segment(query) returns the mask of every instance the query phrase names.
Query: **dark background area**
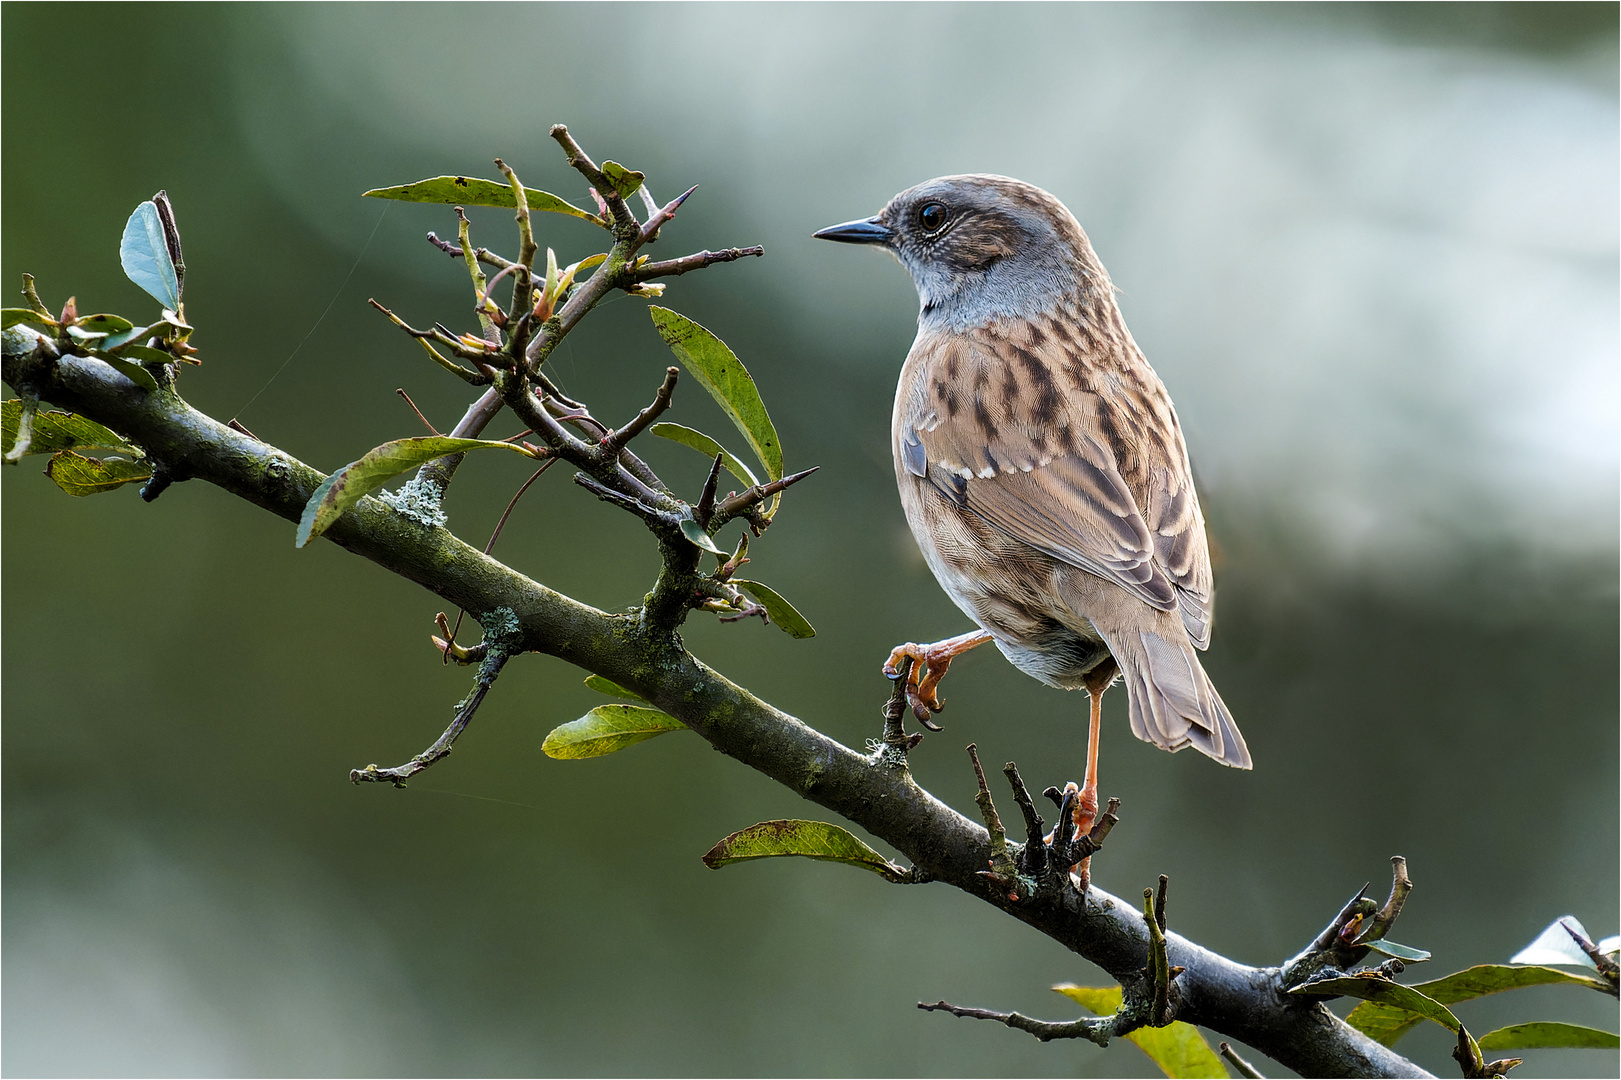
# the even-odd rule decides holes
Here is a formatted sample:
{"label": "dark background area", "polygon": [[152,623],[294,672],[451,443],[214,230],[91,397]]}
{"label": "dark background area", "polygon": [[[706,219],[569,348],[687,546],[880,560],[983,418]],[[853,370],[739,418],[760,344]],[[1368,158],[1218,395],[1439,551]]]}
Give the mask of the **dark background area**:
{"label": "dark background area", "polygon": [[[1245,963],[1277,963],[1299,949],[1366,879],[1382,898],[1390,854],[1406,855],[1417,887],[1394,936],[1436,954],[1415,980],[1506,958],[1567,912],[1600,937],[1617,931],[1617,6],[1611,5],[1178,6],[10,6],[4,8],[3,281],[33,272],[48,303],[145,317],[155,305],[119,272],[117,240],[134,205],[167,188],[186,243],[188,311],[205,366],[183,372],[186,398],[325,470],[420,428],[392,390],[403,385],[441,428],[458,418],[469,394],[364,304],[374,296],[414,322],[472,326],[465,272],[420,237],[455,233],[449,209],[359,199],[362,190],[450,172],[490,176],[500,155],[532,186],[586,199],[545,130],[565,121],[590,153],[644,170],[659,198],[701,183],[655,253],[761,242],[768,256],[672,281],[663,301],[727,339],[758,380],[793,469],[821,465],[752,550],[752,573],[788,595],[820,631],[812,641],[693,616],[686,641],[728,676],[853,747],[878,734],[887,648],[967,629],[918,557],[895,498],[887,440],[893,381],[914,329],[915,295],[892,261],[808,239],[814,228],[875,212],[893,192],[936,174],[993,170],[1041,184],[1073,208],[1117,282],[1132,330],[1170,388],[1187,431],[1219,560],[1220,605],[1208,668],[1249,739],[1253,774],[1162,753],[1129,737],[1123,693],[1107,700],[1103,788],[1125,804],[1095,880],[1125,897],[1169,873],[1171,927]],[[598,761],[554,762],[539,752],[546,731],[600,703],[576,670],[543,656],[512,663],[453,756],[404,790],[349,785],[351,766],[402,762],[437,736],[470,680],[427,648],[438,600],[326,543],[295,551],[292,526],[202,484],[179,484],[149,507],[131,489],[80,501],[60,493],[33,458],[4,474],[4,1072],[21,1074],[1155,1075],[1135,1048],[1055,1044],[913,1008],[938,998],[1056,1018],[1072,1014],[1051,983],[1104,984],[1107,975],[947,886],[897,888],[846,867],[791,861],[707,871],[697,859],[719,837],[764,818],[826,815],[680,733]],[[961,660],[945,685],[947,729],[913,754],[919,782],[972,815],[966,741],[1045,786],[1081,772],[1085,697],[1044,689],[988,650]],[[555,471],[519,504],[496,554],[538,580],[609,611],[636,603],[657,566],[647,534]],[[608,419],[643,406],[670,360],[637,298],[602,307],[553,357],[554,376]],[[1616,1026],[1614,1001],[1556,987],[1460,1006],[1472,1031],[1535,1018]],[[526,468],[504,455],[465,466],[448,501],[453,530],[481,545]],[[1541,1051],[1516,1076],[1615,1075],[1615,1054]],[[600,249],[592,226],[548,215],[541,238],[567,263]],[[739,443],[699,388],[685,383],[670,418]],[[647,448],[664,476],[695,494],[705,462],[674,444]],[[1450,1075],[1449,1037],[1429,1027],[1399,1044],[1428,1068]],[[476,241],[511,251],[510,213],[474,210]]]}

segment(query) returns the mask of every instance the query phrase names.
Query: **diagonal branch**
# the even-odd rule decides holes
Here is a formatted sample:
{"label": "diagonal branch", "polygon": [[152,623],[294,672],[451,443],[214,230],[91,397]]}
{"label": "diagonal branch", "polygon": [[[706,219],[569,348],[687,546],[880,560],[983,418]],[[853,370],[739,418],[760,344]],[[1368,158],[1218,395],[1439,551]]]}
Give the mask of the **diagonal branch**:
{"label": "diagonal branch", "polygon": [[[370,497],[362,499],[323,535],[329,540],[476,614],[504,613],[514,630],[501,638],[508,650],[544,652],[633,689],[723,752],[892,844],[933,880],[944,881],[1026,923],[1121,979],[1138,978],[1147,958],[1149,933],[1140,911],[1099,889],[1067,903],[1018,903],[980,874],[991,855],[987,831],[921,789],[907,772],[853,751],[751,694],[690,654],[668,623],[634,613],[609,615],[547,588],[464,543],[443,528],[422,526]],[[171,391],[143,392],[98,359],[53,355],[36,334],[16,326],[7,332],[1,373],[13,388],[104,424],[135,441],[175,473],[214,484],[293,523],[324,477],[284,452],[241,434],[192,408]],[[1414,1064],[1351,1028],[1316,1001],[1288,1000],[1280,968],[1240,965],[1174,933],[1166,933],[1168,960],[1186,970],[1177,978],[1181,1018],[1242,1041],[1306,1076],[1425,1076]]]}

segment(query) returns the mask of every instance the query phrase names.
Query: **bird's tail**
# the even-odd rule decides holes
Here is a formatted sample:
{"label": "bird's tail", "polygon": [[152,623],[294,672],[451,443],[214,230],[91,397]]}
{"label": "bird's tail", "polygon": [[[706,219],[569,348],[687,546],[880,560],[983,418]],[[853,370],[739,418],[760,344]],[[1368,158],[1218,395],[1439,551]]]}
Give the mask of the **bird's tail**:
{"label": "bird's tail", "polygon": [[1251,756],[1233,718],[1204,671],[1189,640],[1170,642],[1150,630],[1129,630],[1118,636],[1125,640],[1107,642],[1120,667],[1129,697],[1130,724],[1137,737],[1173,753],[1190,745],[1211,758],[1232,768],[1251,769]]}

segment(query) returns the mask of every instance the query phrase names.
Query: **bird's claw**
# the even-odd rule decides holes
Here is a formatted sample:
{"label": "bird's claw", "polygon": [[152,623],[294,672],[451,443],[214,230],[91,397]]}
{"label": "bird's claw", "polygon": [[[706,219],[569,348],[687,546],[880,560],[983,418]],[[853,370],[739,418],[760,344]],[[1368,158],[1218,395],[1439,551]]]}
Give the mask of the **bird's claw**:
{"label": "bird's claw", "polygon": [[893,680],[901,677],[903,661],[910,661],[906,668],[906,697],[914,715],[923,726],[933,731],[944,730],[931,719],[933,715],[943,711],[944,707],[938,696],[938,685],[950,666],[954,653],[935,645],[920,645],[909,642],[895,648],[883,666],[884,675]]}

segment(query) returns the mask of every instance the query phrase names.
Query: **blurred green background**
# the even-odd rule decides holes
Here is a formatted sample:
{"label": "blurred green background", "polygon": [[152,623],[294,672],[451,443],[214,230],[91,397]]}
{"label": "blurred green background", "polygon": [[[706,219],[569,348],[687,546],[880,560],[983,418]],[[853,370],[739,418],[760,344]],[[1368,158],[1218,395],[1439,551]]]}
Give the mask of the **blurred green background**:
{"label": "blurred green background", "polygon": [[[1170,874],[1172,927],[1240,961],[1275,964],[1299,948],[1366,879],[1382,898],[1390,854],[1405,854],[1417,885],[1396,937],[1436,953],[1426,977],[1507,957],[1566,912],[1600,936],[1617,931],[1617,6],[1574,6],[123,6],[7,4],[0,16],[6,47],[3,281],[34,272],[47,302],[142,316],[154,305],[118,271],[118,235],[135,203],[167,188],[186,242],[188,309],[206,365],[183,373],[186,397],[325,470],[418,429],[395,386],[448,428],[469,396],[364,304],[375,296],[415,322],[471,326],[464,272],[421,238],[455,233],[448,209],[358,199],[364,189],[510,161],[529,185],[585,198],[544,130],[563,120],[592,154],[643,169],[659,198],[702,184],[655,251],[763,243],[768,256],[672,281],[664,301],[725,337],[756,375],[793,467],[823,466],[790,497],[750,568],[795,601],[821,632],[813,641],[694,617],[687,642],[731,677],[853,747],[878,733],[886,649],[966,629],[917,556],[896,501],[886,439],[893,381],[914,329],[915,294],[891,260],[808,239],[814,228],[874,212],[897,190],[939,173],[994,170],[1041,184],[1073,208],[1117,282],[1132,330],[1176,397],[1219,552],[1220,607],[1208,669],[1249,737],[1253,774],[1163,754],[1129,737],[1122,694],[1109,696],[1102,785],[1125,809],[1095,879],[1121,896]],[[131,490],[80,501],[57,492],[34,459],[4,475],[4,1071],[9,1074],[1153,1075],[1135,1048],[1058,1044],[914,1009],[927,999],[1069,1016],[1049,984],[1107,977],[1023,926],[944,886],[899,889],[848,868],[794,861],[707,871],[697,857],[733,829],[817,809],[679,734],[596,762],[554,763],[538,749],[547,730],[599,703],[574,669],[542,656],[511,665],[452,758],[403,791],[348,784],[349,767],[403,761],[437,736],[469,681],[427,649],[436,599],[326,543],[295,551],[292,526],[198,483],[178,485],[149,507]],[[962,660],[946,685],[948,728],[913,755],[920,782],[972,814],[967,740],[1044,786],[1080,772],[1085,699],[1039,687],[989,650]],[[557,471],[520,504],[496,554],[538,579],[607,610],[635,603],[656,567],[647,535]],[[608,419],[642,406],[669,360],[637,298],[603,307],[554,357],[554,375]],[[1471,1029],[1554,1017],[1615,1028],[1614,1001],[1552,988],[1463,1007]],[[504,458],[469,463],[451,493],[451,526],[481,544],[526,469]],[[1615,1075],[1615,1054],[1531,1051],[1517,1076]],[[548,216],[543,239],[567,262],[599,249],[591,225]],[[647,447],[664,476],[695,493],[705,465],[682,447]],[[671,418],[724,434],[726,421],[690,383]],[[1429,1028],[1400,1048],[1446,1074],[1450,1039]],[[476,240],[510,251],[510,213],[475,212]]]}

